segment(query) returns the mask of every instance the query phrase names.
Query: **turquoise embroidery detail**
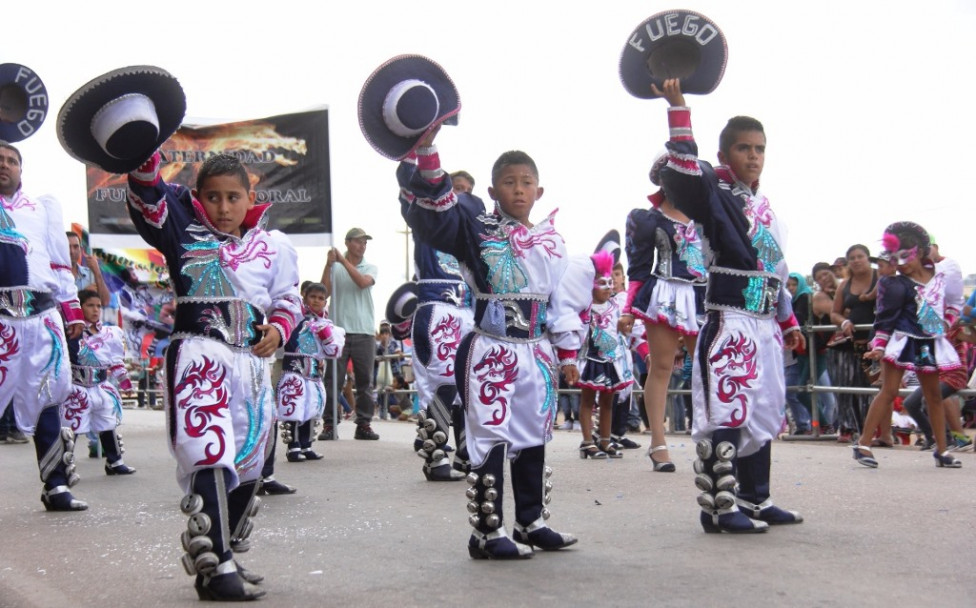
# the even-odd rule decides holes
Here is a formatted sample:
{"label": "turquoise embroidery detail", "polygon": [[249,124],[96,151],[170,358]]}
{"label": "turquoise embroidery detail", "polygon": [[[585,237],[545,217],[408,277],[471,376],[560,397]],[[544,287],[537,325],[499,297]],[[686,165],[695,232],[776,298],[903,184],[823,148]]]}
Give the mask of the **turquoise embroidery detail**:
{"label": "turquoise embroidery detail", "polygon": [[757,254],[759,261],[759,270],[774,271],[777,266],[783,259],[782,251],[775,239],[763,224],[758,221],[754,220],[755,232],[751,243]]}
{"label": "turquoise embroidery detail", "polygon": [[264,409],[263,405],[266,399],[267,390],[263,389],[260,393],[256,407],[250,400],[245,400],[245,407],[248,417],[248,427],[246,439],[235,459],[235,466],[239,471],[242,467],[242,463],[255,457],[255,448],[258,443],[259,431],[263,427]]}
{"label": "turquoise embroidery detail", "polygon": [[944,324],[942,319],[936,311],[924,298],[920,293],[917,297],[918,310],[917,311],[917,319],[920,326],[925,333],[932,336],[941,336],[944,332]]}
{"label": "turquoise embroidery detail", "polygon": [[488,267],[488,279],[494,293],[516,293],[525,288],[528,284],[527,278],[524,271],[517,262],[510,243],[505,236],[495,236],[485,239],[481,253],[481,257]]}
{"label": "turquoise embroidery detail", "polygon": [[230,297],[237,294],[225,274],[220,262],[220,252],[221,242],[211,233],[202,227],[191,225],[188,230],[196,241],[183,245],[185,252],[182,256],[185,262],[180,273],[190,278],[193,282],[188,291],[188,296],[225,297]]}
{"label": "turquoise embroidery detail", "polygon": [[460,265],[457,259],[452,255],[438,251],[435,251],[437,262],[442,271],[447,274],[460,276]]}
{"label": "turquoise embroidery detail", "polygon": [[555,376],[553,372],[553,360],[536,345],[534,348],[534,358],[537,366],[543,378],[544,385],[546,388],[546,395],[539,412],[544,413],[548,411],[552,414],[555,415],[556,397],[554,388],[556,385]]}
{"label": "turquoise embroidery detail", "polygon": [[595,349],[602,357],[613,360],[616,356],[616,348],[618,343],[614,336],[603,329],[595,326],[592,330],[592,340]]}
{"label": "turquoise embroidery detail", "polygon": [[316,338],[312,333],[308,324],[303,324],[303,325],[298,337],[298,349],[302,354],[313,355],[318,352],[318,342]]}
{"label": "turquoise embroidery detail", "polygon": [[743,289],[742,293],[745,301],[745,307],[747,311],[758,312],[763,310],[763,306],[766,298],[765,287],[766,282],[763,277],[757,277],[749,277],[747,287]]}

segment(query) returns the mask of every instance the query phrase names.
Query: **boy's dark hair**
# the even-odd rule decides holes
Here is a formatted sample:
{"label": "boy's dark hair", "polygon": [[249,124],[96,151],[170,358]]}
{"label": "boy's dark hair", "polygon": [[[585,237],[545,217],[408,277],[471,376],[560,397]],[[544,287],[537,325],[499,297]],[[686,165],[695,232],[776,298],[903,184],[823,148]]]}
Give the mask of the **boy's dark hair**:
{"label": "boy's dark hair", "polygon": [[493,166],[491,174],[492,183],[494,186],[501,172],[505,167],[515,165],[527,165],[538,181],[539,173],[536,165],[534,161],[527,153],[517,150],[513,150],[501,154],[496,161]]}
{"label": "boy's dark hair", "polygon": [[65,232],[67,238],[68,237],[72,237],[79,238],[80,241],[80,239],[79,235],[73,231],[69,230]]}
{"label": "boy's dark hair", "polygon": [[313,283],[314,282],[310,280],[306,280],[301,283],[300,288],[300,294],[304,296],[304,295],[306,291],[307,287]]}
{"label": "boy's dark hair", "polygon": [[97,298],[101,302],[99,294],[96,291],[88,289],[83,289],[78,291],[78,296],[79,304],[83,305],[87,301],[92,298]]}
{"label": "boy's dark hair", "polygon": [[453,172],[449,174],[452,179],[461,178],[467,180],[474,188],[475,184],[475,180],[471,174],[463,170]]}
{"label": "boy's dark hair", "polygon": [[301,292],[304,297],[313,292],[318,292],[324,294],[328,294],[326,287],[321,283],[308,281]]}
{"label": "boy's dark hair", "polygon": [[731,148],[739,134],[746,131],[757,131],[765,135],[762,123],[756,119],[746,116],[736,116],[729,119],[726,125],[720,133],[719,149],[724,155],[728,155]]}
{"label": "boy's dark hair", "polygon": [[0,140],[0,148],[5,148],[13,151],[17,155],[19,164],[23,164],[22,154],[18,148],[11,144],[3,140]]}
{"label": "boy's dark hair", "polygon": [[622,263],[618,262],[613,265],[612,270],[613,271],[618,271],[624,272],[624,268]]}
{"label": "boy's dark hair", "polygon": [[250,191],[250,179],[246,169],[237,157],[226,153],[220,153],[206,159],[202,164],[197,174],[196,187],[197,192],[201,192],[204,182],[211,177],[227,175],[238,177],[245,190]]}

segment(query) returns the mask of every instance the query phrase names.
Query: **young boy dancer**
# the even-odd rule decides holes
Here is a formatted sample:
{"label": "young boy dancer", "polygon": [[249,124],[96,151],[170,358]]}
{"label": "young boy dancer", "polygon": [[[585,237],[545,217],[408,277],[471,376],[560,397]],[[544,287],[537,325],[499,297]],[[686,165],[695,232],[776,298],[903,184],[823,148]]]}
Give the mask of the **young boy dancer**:
{"label": "young boy dancer", "polygon": [[693,378],[694,417],[693,434],[699,458],[695,464],[702,527],[707,532],[751,533],[767,531],[768,525],[801,523],[801,515],[775,507],[770,498],[770,443],[781,428],[784,390],[783,346],[792,349],[805,343],[791,308],[791,298],[785,287],[788,271],[783,255],[781,230],[765,196],[757,191],[767,142],[760,122],[748,117],[732,117],[720,136],[719,168],[700,160],[691,128],[690,111],[685,105],[678,78],[663,82],[663,91],[651,84],[653,93],[669,101],[668,117],[670,130],[667,164],[659,176],[666,195],[678,209],[701,226],[714,254],[707,269],[706,320],[698,337]]}
{"label": "young boy dancer", "polygon": [[102,326],[101,321],[102,308],[99,293],[86,289],[79,292],[79,298],[86,323],[85,329],[80,337],[68,339],[68,350],[70,359],[73,388],[62,409],[63,424],[77,435],[92,432],[98,435],[106,461],[105,470],[107,475],[128,475],[137,470],[128,466],[122,460],[123,451],[121,436],[116,429],[122,417],[120,388],[127,391],[133,387],[124,364],[125,340],[121,328],[114,326]]}
{"label": "young boy dancer", "polygon": [[299,462],[323,458],[311,449],[314,421],[321,418],[326,400],[326,391],[322,379],[326,359],[337,359],[342,352],[345,333],[343,329],[335,326],[327,316],[325,309],[327,294],[325,286],[320,283],[313,283],[305,288],[304,299],[306,314],[285,345],[282,372],[277,388],[277,411],[279,420],[283,421],[282,438],[287,447],[286,459],[290,462]]}
{"label": "young boy dancer", "polygon": [[[402,190],[403,215],[419,237],[433,247],[457,257],[467,284],[474,289],[475,329],[462,342],[457,354],[458,388],[466,414],[466,436],[471,465],[468,494],[469,521],[475,529],[468,542],[469,555],[476,559],[506,559],[531,557],[534,547],[553,551],[576,543],[575,537],[553,531],[547,524],[551,469],[545,466],[545,443],[550,440],[556,409],[557,380],[560,367],[572,385],[580,376],[574,360],[587,330],[579,315],[589,306],[593,277],[592,263],[586,257],[573,266],[567,256],[564,242],[553,226],[553,214],[534,225],[528,216],[542,193],[535,163],[525,152],[504,152],[494,164],[489,195],[497,202],[493,213],[485,213],[468,193],[456,194],[432,144],[437,128],[424,137],[415,158],[401,162],[397,174]],[[502,514],[505,461],[510,458],[515,510],[514,541],[506,532]]]}

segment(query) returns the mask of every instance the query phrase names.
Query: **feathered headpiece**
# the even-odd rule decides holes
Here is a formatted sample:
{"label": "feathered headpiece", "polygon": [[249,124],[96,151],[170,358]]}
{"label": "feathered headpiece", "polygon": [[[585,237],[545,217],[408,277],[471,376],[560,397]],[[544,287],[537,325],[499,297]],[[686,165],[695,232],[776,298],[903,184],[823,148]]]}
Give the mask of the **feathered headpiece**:
{"label": "feathered headpiece", "polygon": [[609,251],[601,250],[590,256],[594,266],[595,272],[595,285],[601,278],[612,277],[614,263],[614,257]]}
{"label": "feathered headpiece", "polygon": [[885,251],[890,253],[902,249],[906,244],[909,246],[917,246],[921,255],[927,256],[930,245],[930,241],[928,233],[923,227],[916,223],[908,221],[903,221],[890,224],[885,230],[882,239],[882,245]]}

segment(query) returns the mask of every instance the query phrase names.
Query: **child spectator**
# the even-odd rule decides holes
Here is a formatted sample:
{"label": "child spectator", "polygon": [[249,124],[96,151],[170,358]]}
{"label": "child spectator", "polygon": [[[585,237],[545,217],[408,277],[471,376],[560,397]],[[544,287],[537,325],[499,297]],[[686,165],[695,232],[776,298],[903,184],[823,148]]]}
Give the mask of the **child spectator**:
{"label": "child spectator", "polygon": [[[581,350],[578,366],[580,373],[579,385],[581,389],[580,418],[584,441],[579,445],[580,459],[622,458],[623,452],[611,441],[611,430],[613,399],[615,395],[633,383],[632,377],[625,378],[618,351],[625,348],[618,339],[618,323],[620,319],[620,308],[613,297],[612,254],[606,251],[601,251],[591,256],[596,275],[592,290],[592,303],[588,310],[589,330],[585,349]],[[599,444],[594,444],[592,428],[594,404],[599,404]]]}
{"label": "child spectator", "polygon": [[65,402],[62,411],[64,426],[71,428],[76,435],[94,432],[100,441],[106,460],[105,471],[107,475],[127,475],[137,472],[134,468],[127,466],[122,459],[123,450],[121,436],[116,430],[122,416],[122,401],[119,389],[128,391],[133,388],[124,362],[125,348],[123,331],[118,327],[101,325],[101,299],[96,291],[84,289],[78,293],[86,325],[81,337],[68,339],[68,349],[71,365],[73,387],[70,396]]}

